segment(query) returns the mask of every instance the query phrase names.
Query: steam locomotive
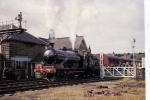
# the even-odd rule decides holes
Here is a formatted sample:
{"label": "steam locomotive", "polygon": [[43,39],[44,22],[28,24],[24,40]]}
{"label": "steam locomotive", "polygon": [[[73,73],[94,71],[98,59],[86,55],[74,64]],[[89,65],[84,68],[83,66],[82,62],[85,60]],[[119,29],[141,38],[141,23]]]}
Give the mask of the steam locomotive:
{"label": "steam locomotive", "polygon": [[38,72],[42,74],[44,74],[49,78],[67,78],[69,79],[77,77],[88,77],[99,76],[100,72],[99,61],[96,56],[91,53],[91,50],[83,51],[68,51],[66,47],[61,48],[60,50],[52,48],[48,48],[43,54],[43,59],[44,63],[41,69],[40,67],[36,68],[36,72]]}

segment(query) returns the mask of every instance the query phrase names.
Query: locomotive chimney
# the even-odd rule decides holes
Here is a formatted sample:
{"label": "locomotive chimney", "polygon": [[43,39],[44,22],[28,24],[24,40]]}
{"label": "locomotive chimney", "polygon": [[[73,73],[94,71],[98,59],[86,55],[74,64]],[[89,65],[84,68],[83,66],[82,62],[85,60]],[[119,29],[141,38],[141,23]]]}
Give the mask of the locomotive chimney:
{"label": "locomotive chimney", "polygon": [[50,43],[51,48],[55,47],[54,46],[54,43]]}
{"label": "locomotive chimney", "polygon": [[51,29],[49,35],[49,40],[48,38],[49,44],[53,49],[54,45],[55,35],[54,30]]}

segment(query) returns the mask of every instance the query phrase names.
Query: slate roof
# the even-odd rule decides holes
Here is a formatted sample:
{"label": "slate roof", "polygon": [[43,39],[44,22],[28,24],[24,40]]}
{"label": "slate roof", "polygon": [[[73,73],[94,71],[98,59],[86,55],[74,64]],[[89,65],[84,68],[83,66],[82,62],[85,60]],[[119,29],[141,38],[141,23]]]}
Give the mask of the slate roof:
{"label": "slate roof", "polygon": [[[72,44],[69,37],[65,37],[61,38],[55,38],[53,39],[54,47],[54,48],[59,49],[63,46],[67,47],[67,49],[72,49]],[[84,41],[84,37],[82,36],[76,36],[75,47],[75,49],[79,49],[79,48],[81,44],[83,40],[85,44],[86,45],[85,41]],[[48,39],[43,38],[39,37],[40,39],[46,42],[48,42]],[[50,42],[51,42],[51,41],[50,40]]]}
{"label": "slate roof", "polygon": [[62,38],[55,38],[54,41],[54,48],[59,49],[63,46],[67,47],[67,49],[72,49],[72,45],[70,40],[69,37],[66,37]]}
{"label": "slate roof", "polygon": [[43,53],[38,53],[35,57],[34,56],[30,62],[34,63],[38,63],[42,61],[43,61]]}
{"label": "slate roof", "polygon": [[[54,48],[59,49],[61,49],[62,45],[63,46],[67,47],[67,49],[72,49],[72,47],[71,42],[69,37],[64,37],[62,38],[55,38],[53,39],[54,47]],[[42,38],[40,36],[40,39],[48,43],[49,41],[48,39]],[[51,42],[52,41],[50,41],[50,42]]]}
{"label": "slate roof", "polygon": [[[84,41],[84,37],[82,36],[76,36],[75,47],[75,49],[79,49],[82,42],[83,40],[85,44],[86,45],[85,41]],[[88,46],[86,46],[86,47],[87,47]]]}
{"label": "slate roof", "polygon": [[43,44],[43,45],[47,43],[41,40],[26,32],[21,33],[23,34],[14,34],[10,36],[7,40],[14,40],[24,42],[34,43],[39,44]]}
{"label": "slate roof", "polygon": [[[4,41],[8,40],[6,41],[11,40],[12,40],[24,42],[32,43],[45,45],[46,43],[47,42],[43,41],[40,39],[32,35],[27,32],[24,32],[20,34],[16,33],[13,34]],[[13,25],[12,27],[12,25],[8,25],[7,27],[7,29],[11,28],[15,28],[17,27]],[[3,26],[5,25],[1,26],[0,27],[1,31],[2,29],[6,29],[6,27]],[[5,37],[5,34],[4,35]]]}
{"label": "slate roof", "polygon": [[43,41],[47,43],[48,41],[48,39],[43,38],[39,37],[39,39],[41,39]]}

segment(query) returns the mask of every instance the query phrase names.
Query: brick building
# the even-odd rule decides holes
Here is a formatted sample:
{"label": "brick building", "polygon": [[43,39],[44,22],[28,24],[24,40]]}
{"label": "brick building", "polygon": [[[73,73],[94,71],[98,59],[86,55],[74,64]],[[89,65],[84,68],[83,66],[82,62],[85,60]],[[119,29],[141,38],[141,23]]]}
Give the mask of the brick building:
{"label": "brick building", "polygon": [[[22,34],[15,33],[13,34],[2,42],[0,46],[1,46],[0,50],[2,55],[3,55],[3,62],[5,62],[5,67],[10,68],[8,69],[14,70],[15,74],[21,77],[22,78],[26,78],[31,76],[34,72],[34,67],[31,67],[30,65],[30,61],[33,57],[39,53],[42,53],[45,47],[45,42],[40,39],[37,38],[27,32],[23,32]],[[3,39],[5,36],[6,35],[1,35],[1,39]],[[9,25],[10,29],[11,28],[16,26]],[[2,65],[0,69],[3,69],[4,65],[3,67]]]}

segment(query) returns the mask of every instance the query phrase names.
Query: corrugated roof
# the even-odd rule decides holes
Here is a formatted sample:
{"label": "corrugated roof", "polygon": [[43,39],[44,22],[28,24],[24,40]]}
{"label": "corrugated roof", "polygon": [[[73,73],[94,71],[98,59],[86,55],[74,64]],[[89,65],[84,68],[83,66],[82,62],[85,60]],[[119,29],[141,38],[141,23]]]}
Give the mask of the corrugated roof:
{"label": "corrugated roof", "polygon": [[[5,41],[8,40],[13,40],[17,41],[26,42],[32,43],[41,44],[45,45],[47,43],[43,41],[36,37],[32,35],[27,32],[24,32],[20,34],[16,33],[13,33],[10,37],[5,40]],[[14,26],[10,25],[7,25],[7,27],[3,25],[4,26],[0,26],[1,31],[3,29],[16,28],[16,26],[12,25]],[[5,35],[5,34],[4,33],[4,35]]]}

